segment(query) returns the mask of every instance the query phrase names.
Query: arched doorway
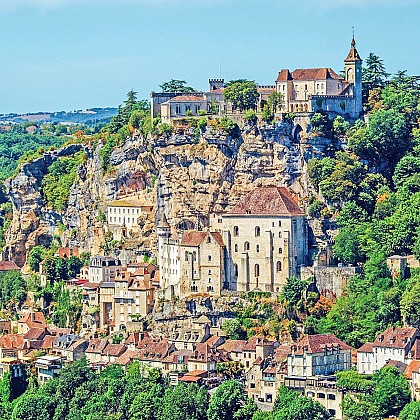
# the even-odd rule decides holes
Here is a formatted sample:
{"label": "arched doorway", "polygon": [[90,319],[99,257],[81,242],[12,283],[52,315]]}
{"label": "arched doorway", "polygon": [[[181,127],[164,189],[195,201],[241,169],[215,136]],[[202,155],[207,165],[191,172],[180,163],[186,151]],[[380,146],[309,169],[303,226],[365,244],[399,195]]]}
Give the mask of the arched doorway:
{"label": "arched doorway", "polygon": [[301,134],[303,130],[301,126],[298,124],[293,128],[292,135],[294,140],[296,141],[300,141],[301,139]]}

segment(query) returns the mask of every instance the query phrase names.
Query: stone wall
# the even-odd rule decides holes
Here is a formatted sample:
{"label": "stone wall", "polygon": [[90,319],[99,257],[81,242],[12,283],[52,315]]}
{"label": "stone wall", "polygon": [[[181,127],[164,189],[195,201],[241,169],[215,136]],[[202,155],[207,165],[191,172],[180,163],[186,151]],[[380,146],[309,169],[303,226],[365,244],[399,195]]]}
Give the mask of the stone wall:
{"label": "stone wall", "polygon": [[360,272],[360,267],[323,267],[315,266],[313,267],[301,267],[301,278],[306,279],[313,277],[317,288],[320,294],[330,299],[335,299],[342,295],[343,291],[347,284],[350,277]]}

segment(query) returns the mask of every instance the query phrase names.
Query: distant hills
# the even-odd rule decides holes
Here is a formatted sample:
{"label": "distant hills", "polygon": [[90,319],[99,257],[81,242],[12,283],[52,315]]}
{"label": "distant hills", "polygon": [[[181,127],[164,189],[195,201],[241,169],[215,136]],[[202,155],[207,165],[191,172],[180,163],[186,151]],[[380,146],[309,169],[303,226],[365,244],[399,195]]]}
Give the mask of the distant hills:
{"label": "distant hills", "polygon": [[117,114],[119,108],[93,108],[85,110],[77,110],[68,112],[64,111],[56,112],[44,112],[21,114],[0,114],[0,124],[18,124],[27,122],[42,123],[80,124],[91,125],[99,123],[105,123],[109,121],[111,117]]}

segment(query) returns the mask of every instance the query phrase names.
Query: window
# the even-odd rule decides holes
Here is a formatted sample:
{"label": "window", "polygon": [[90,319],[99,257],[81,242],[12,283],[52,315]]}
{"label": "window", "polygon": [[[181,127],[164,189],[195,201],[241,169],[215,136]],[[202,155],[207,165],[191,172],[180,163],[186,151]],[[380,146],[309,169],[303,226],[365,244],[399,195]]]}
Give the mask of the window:
{"label": "window", "polygon": [[260,250],[260,247],[257,243],[256,248],[256,249],[257,254]]}
{"label": "window", "polygon": [[282,270],[282,268],[281,261],[277,261],[276,266],[276,270],[277,272],[281,272]]}
{"label": "window", "polygon": [[254,269],[254,273],[255,277],[259,277],[260,273],[260,271],[259,264],[255,264]]}
{"label": "window", "polygon": [[238,265],[236,264],[234,264],[234,276],[237,277],[238,275]]}
{"label": "window", "polygon": [[305,90],[307,90],[307,84],[305,84]]}
{"label": "window", "polygon": [[325,394],[323,393],[318,393],[317,396],[317,398],[325,398]]}
{"label": "window", "polygon": [[282,225],[281,219],[279,222],[279,227],[283,226]]}
{"label": "window", "polygon": [[279,232],[279,238],[282,238],[282,232]]}
{"label": "window", "polygon": [[257,226],[255,228],[255,236],[258,237],[260,236],[261,230],[260,232],[260,228],[261,227]]}
{"label": "window", "polygon": [[212,274],[212,270],[210,270],[212,269],[208,270],[208,274]]}
{"label": "window", "polygon": [[212,261],[212,256],[210,255],[208,255],[208,260],[209,262]]}
{"label": "window", "polygon": [[195,105],[195,111],[197,114],[200,109],[200,105]]}
{"label": "window", "polygon": [[336,398],[337,397],[333,394],[328,394],[328,399],[331,400],[335,400]]}
{"label": "window", "polygon": [[235,244],[234,247],[235,252],[238,252],[238,244]]}
{"label": "window", "polygon": [[175,109],[176,114],[180,114],[181,112],[181,107],[178,103],[176,106],[176,111]]}
{"label": "window", "polygon": [[207,238],[207,243],[211,243],[211,239],[210,234]]}
{"label": "window", "polygon": [[233,230],[233,234],[234,236],[238,236],[239,232],[239,230],[238,226],[234,226]]}
{"label": "window", "polygon": [[280,254],[282,254],[282,249],[283,248],[279,247],[278,252]]}
{"label": "window", "polygon": [[250,250],[250,246],[249,242],[245,242],[244,245],[244,251],[248,251]]}

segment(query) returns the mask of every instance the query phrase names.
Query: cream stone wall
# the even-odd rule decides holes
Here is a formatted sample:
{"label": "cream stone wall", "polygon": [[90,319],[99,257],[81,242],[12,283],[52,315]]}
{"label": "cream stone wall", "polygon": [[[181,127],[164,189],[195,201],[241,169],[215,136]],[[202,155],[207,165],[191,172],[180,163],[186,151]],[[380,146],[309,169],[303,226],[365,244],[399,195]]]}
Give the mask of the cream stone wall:
{"label": "cream stone wall", "polygon": [[255,289],[271,292],[280,292],[286,282],[287,278],[298,274],[299,266],[305,263],[307,252],[307,229],[305,217],[294,217],[243,215],[223,215],[223,234],[228,256],[228,268],[229,288],[238,291],[250,291]]}

